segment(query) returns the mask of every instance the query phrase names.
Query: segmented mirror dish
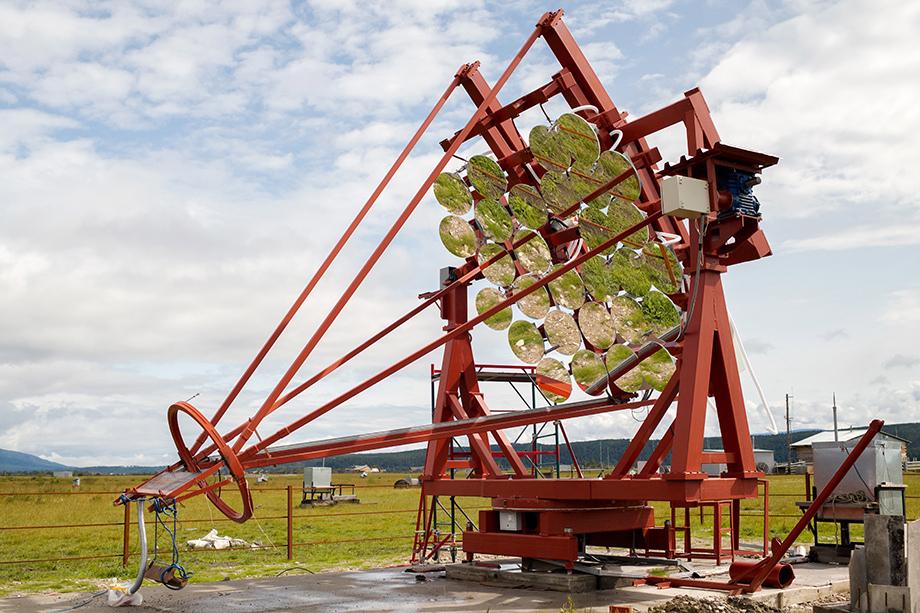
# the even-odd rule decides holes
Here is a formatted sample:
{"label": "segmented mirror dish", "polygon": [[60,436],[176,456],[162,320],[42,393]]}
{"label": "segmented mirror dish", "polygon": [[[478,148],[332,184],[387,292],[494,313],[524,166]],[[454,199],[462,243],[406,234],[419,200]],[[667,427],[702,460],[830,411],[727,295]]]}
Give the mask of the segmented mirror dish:
{"label": "segmented mirror dish", "polygon": [[[477,261],[482,268],[482,272],[486,279],[495,285],[504,287],[509,285],[514,281],[516,274],[515,267],[511,257],[505,249],[499,245],[493,243],[489,243],[482,246],[479,250],[477,256]],[[501,254],[501,257],[491,265],[486,264],[492,258]]]}
{"label": "segmented mirror dish", "polygon": [[[643,376],[636,367],[629,371],[618,378],[614,380],[614,384],[623,391],[630,392],[635,392],[641,388],[644,382]],[[636,356],[630,348],[623,345],[615,345],[606,353],[606,362],[608,370],[612,371],[625,361]]]}
{"label": "segmented mirror dish", "polygon": [[[536,319],[541,319],[545,317],[549,311],[550,307],[550,299],[546,287],[541,287],[520,299],[516,303],[521,313],[528,317]],[[537,282],[533,276],[526,275],[517,277],[512,285],[511,296]]]}
{"label": "segmented mirror dish", "polygon": [[640,343],[644,334],[647,330],[641,306],[633,299],[627,296],[619,296],[611,302],[610,311],[611,316],[614,321],[614,326],[622,338],[630,343]]}
{"label": "segmented mirror dish", "polygon": [[552,261],[549,248],[543,238],[535,233],[525,229],[519,229],[514,235],[514,243],[516,244],[525,239],[527,240],[514,250],[521,265],[526,271],[540,275],[546,273],[552,265]]}
{"label": "segmented mirror dish", "polygon": [[469,212],[473,201],[472,195],[466,184],[460,176],[454,173],[443,172],[436,179],[433,186],[433,189],[436,200],[450,213],[456,215],[463,215]]}
{"label": "segmented mirror dish", "polygon": [[597,136],[592,127],[586,120],[574,114],[567,113],[560,116],[556,122],[556,134],[555,139],[560,145],[562,149],[570,154],[573,159],[573,165],[590,169],[599,155],[599,144]]}
{"label": "segmented mirror dish", "polygon": [[666,294],[674,294],[680,290],[683,276],[681,267],[672,248],[657,242],[650,242],[644,246],[645,261],[644,265],[646,274],[653,285],[662,292]]}
{"label": "segmented mirror dish", "polygon": [[561,143],[557,141],[555,132],[547,126],[539,125],[532,129],[529,135],[529,145],[532,153],[539,164],[547,171],[563,172],[568,169],[570,162],[570,154],[562,149]]}
{"label": "segmented mirror dish", "polygon": [[596,300],[600,302],[610,302],[618,295],[619,284],[614,274],[615,263],[598,256],[584,262],[581,267],[581,277],[588,293]]}
{"label": "segmented mirror dish", "polygon": [[607,349],[615,343],[617,332],[615,322],[606,306],[596,302],[588,302],[578,311],[578,324],[586,341],[598,349]]}
{"label": "segmented mirror dish", "polygon": [[517,357],[524,362],[530,364],[536,364],[543,358],[544,352],[544,345],[543,338],[539,331],[534,324],[526,321],[514,321],[508,329],[508,336],[509,344],[512,350]]}
{"label": "segmented mirror dish", "polygon": [[547,209],[542,197],[536,189],[528,185],[518,184],[511,188],[509,199],[509,205],[514,216],[518,223],[527,228],[534,230],[541,228],[547,222],[548,216]]}
{"label": "segmented mirror dish", "polygon": [[468,222],[457,216],[451,215],[446,217],[440,222],[439,229],[440,238],[446,249],[455,256],[463,258],[471,257],[475,254],[477,245],[477,240],[475,232]]}
{"label": "segmented mirror dish", "polygon": [[660,292],[655,291],[651,291],[642,298],[642,310],[645,321],[651,334],[658,335],[680,324],[680,317],[678,309],[669,298]]}
{"label": "segmented mirror dish", "polygon": [[511,238],[513,230],[513,222],[510,214],[502,204],[495,200],[485,198],[476,202],[474,216],[485,237],[499,243],[504,243]]}
{"label": "segmented mirror dish", "polygon": [[[592,351],[586,350],[580,350],[574,354],[571,363],[571,367],[572,375],[576,383],[582,391],[587,391],[592,385],[606,376],[606,370],[603,362],[599,356]],[[606,386],[600,386],[592,395],[601,395],[606,391]]]}
{"label": "segmented mirror dish", "polygon": [[[578,274],[573,269],[564,273],[559,277],[548,283],[550,293],[555,303],[566,308],[574,310],[579,308],[584,304],[586,294],[584,285]],[[553,272],[562,267],[562,265],[557,265],[552,268]]]}
{"label": "segmented mirror dish", "polygon": [[571,378],[568,372],[562,364],[556,359],[547,357],[542,359],[538,364],[536,368],[536,379],[537,385],[549,401],[556,403],[563,402],[569,398],[572,391]]}
{"label": "segmented mirror dish", "polygon": [[[475,302],[477,313],[481,315],[504,300],[503,294],[495,288],[485,287],[477,294]],[[491,329],[500,331],[506,329],[511,325],[513,316],[511,307],[506,307],[483,321]]]}
{"label": "segmented mirror dish", "polygon": [[499,165],[491,158],[481,155],[476,155],[469,159],[467,167],[468,178],[475,189],[482,197],[497,200],[504,194],[507,186],[505,174]]}
{"label": "segmented mirror dish", "polygon": [[630,249],[621,247],[613,256],[614,264],[614,277],[622,288],[629,294],[637,298],[641,297],[648,293],[651,287],[651,283],[643,268],[643,256]]}
{"label": "segmented mirror dish", "polygon": [[[596,248],[644,221],[646,216],[632,202],[641,197],[641,181],[629,158],[615,151],[602,151],[594,128],[582,118],[570,113],[560,116],[552,127],[538,126],[530,132],[530,151],[544,172],[537,188],[523,183],[512,186],[505,206],[500,202],[507,188],[506,174],[492,158],[482,155],[470,157],[465,180],[455,173],[441,173],[433,184],[435,199],[452,214],[442,220],[439,230],[443,244],[452,254],[462,258],[476,257],[485,278],[495,286],[479,290],[475,301],[478,314],[483,314],[564,265],[552,264]],[[682,291],[683,272],[672,248],[649,242],[651,231],[646,225],[546,285],[517,300],[519,313],[537,321],[514,321],[514,310],[507,306],[484,321],[488,327],[506,331],[512,351],[523,362],[536,365],[537,385],[555,403],[570,398],[573,380],[584,392],[598,384],[592,394],[605,394],[606,386],[599,383],[620,363],[635,356],[633,348],[680,324],[680,311],[668,296]],[[662,349],[635,366],[613,383],[622,390],[663,389],[675,369],[674,360]],[[551,212],[569,229],[577,218],[577,232],[568,229],[563,248],[552,249],[539,231],[546,228]],[[573,357],[567,365],[545,355],[553,350]],[[589,199],[614,178],[620,182]],[[475,222],[460,218],[472,209]],[[514,252],[504,250],[513,240]]]}
{"label": "segmented mirror dish", "polygon": [[560,310],[552,310],[546,316],[544,323],[544,331],[550,346],[560,353],[567,355],[573,355],[581,346],[581,334],[577,324],[572,316]]}

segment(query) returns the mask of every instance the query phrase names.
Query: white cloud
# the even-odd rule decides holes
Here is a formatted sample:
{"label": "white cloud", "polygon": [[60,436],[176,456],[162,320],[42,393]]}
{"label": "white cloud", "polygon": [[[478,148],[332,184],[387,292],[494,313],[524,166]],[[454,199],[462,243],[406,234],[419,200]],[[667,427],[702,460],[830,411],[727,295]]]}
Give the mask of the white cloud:
{"label": "white cloud", "polygon": [[881,318],[882,323],[898,328],[910,327],[920,323],[920,290],[912,289],[893,291],[888,295]]}
{"label": "white cloud", "polygon": [[866,247],[885,247],[901,245],[915,245],[920,244],[920,223],[913,223],[909,222],[885,227],[868,227],[862,226],[850,228],[837,234],[789,240],[782,243],[781,249],[788,252],[797,252],[813,250],[824,250],[833,251]]}
{"label": "white cloud", "polygon": [[920,7],[912,3],[855,1],[803,6],[803,13],[738,42],[727,51],[701,84],[713,110],[722,135],[744,134],[747,147],[783,155],[783,162],[768,174],[773,187],[791,197],[773,204],[773,216],[807,217],[870,207],[877,214],[909,211],[915,206],[920,180],[909,168],[910,159],[899,152],[920,128],[920,109],[912,102],[920,96],[920,80],[915,77],[920,50],[904,43],[920,25]]}
{"label": "white cloud", "polygon": [[[171,402],[201,393],[193,402],[207,414],[219,404],[462,63],[481,59],[483,75],[493,84],[539,17],[528,3],[404,2],[221,3],[150,6],[118,2],[91,5],[47,1],[0,8],[0,313],[0,445],[75,463],[163,463],[174,457],[162,413]],[[667,75],[687,72],[687,58],[652,51],[657,41],[633,50],[634,39],[651,32],[697,49],[689,70],[707,74],[703,89],[726,141],[785,156],[759,189],[775,251],[815,257],[848,246],[914,245],[916,177],[906,166],[918,124],[915,105],[904,106],[917,84],[910,69],[916,60],[912,8],[882,4],[879,16],[855,17],[863,3],[787,4],[769,15],[723,2],[729,27],[698,34],[672,27],[690,21],[686,4],[662,1],[578,6],[565,19],[616,100],[631,92],[623,71],[659,90],[634,95],[636,108],[655,107],[666,88],[684,88]],[[777,389],[807,370],[810,390],[801,390],[803,408],[826,393],[831,376],[802,367],[801,358],[834,372],[839,364],[878,382],[850,393],[867,416],[874,401],[908,415],[916,384],[888,383],[854,364],[865,336],[848,300],[836,300],[833,319],[807,309],[816,301],[799,289],[749,328],[759,374]],[[308,338],[442,153],[436,142],[463,126],[474,105],[458,90],[354,239],[223,423],[235,425],[252,413]],[[432,230],[444,213],[427,198],[294,382],[301,381],[417,304],[418,293],[434,289],[438,267],[452,263]],[[354,422],[373,430],[410,425],[427,418],[427,363],[441,361],[439,351],[302,432],[304,438],[354,434]],[[265,426],[285,424],[440,334],[442,323],[434,309],[293,402]],[[920,320],[920,297],[910,286],[876,299],[873,317],[901,334]],[[548,82],[559,66],[540,42],[499,98],[504,102]],[[629,436],[642,416],[623,413],[573,421],[567,429],[574,439]],[[486,363],[511,361],[504,337],[487,330],[475,334],[477,356]],[[83,441],[114,442],[105,456],[94,456],[72,440],[76,423]],[[888,330],[871,339],[909,356],[907,340],[891,343]],[[828,356],[819,335],[829,330],[837,355]],[[522,131],[544,118],[536,108],[520,124]],[[679,131],[650,142],[665,152]],[[887,272],[903,281],[910,266],[901,262]],[[490,405],[501,407],[505,397],[489,389]],[[881,35],[877,26],[892,20],[901,22]],[[795,341],[809,346],[791,356],[788,346]],[[144,440],[127,440],[123,433],[140,430]],[[834,35],[865,28],[860,38]]]}

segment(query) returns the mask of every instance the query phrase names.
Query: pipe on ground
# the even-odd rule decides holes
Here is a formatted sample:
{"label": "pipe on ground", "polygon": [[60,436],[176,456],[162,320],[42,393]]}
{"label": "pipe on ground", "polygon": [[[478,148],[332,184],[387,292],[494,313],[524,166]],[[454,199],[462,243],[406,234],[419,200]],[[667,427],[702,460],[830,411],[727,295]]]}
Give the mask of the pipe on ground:
{"label": "pipe on ground", "polygon": [[[787,563],[779,563],[774,566],[762,584],[768,587],[786,588],[793,582],[795,575],[792,566]],[[729,568],[729,574],[733,582],[738,578],[742,577],[748,574],[749,578],[753,578],[753,574],[749,574],[751,570],[760,564],[760,562],[752,561],[736,561],[731,564]],[[743,580],[738,583],[744,583]]]}

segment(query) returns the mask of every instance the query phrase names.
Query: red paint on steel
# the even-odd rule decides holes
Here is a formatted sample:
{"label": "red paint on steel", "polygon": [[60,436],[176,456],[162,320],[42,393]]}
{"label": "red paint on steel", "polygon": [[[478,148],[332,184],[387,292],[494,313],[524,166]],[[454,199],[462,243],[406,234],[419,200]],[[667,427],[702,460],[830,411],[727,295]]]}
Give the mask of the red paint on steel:
{"label": "red paint on steel", "polygon": [[[791,565],[782,563],[774,565],[763,581],[763,585],[767,587],[784,588],[789,586],[795,578],[795,574]],[[737,584],[737,580],[746,576],[759,569],[760,562],[746,560],[733,562],[729,568],[730,581]]]}
{"label": "red paint on steel", "polygon": [[223,465],[227,467],[238,487],[242,502],[242,509],[238,512],[228,505],[211,489],[207,489],[207,483],[201,480],[197,481],[198,485],[205,490],[206,496],[224,515],[233,520],[240,523],[244,522],[252,516],[252,499],[249,493],[244,471],[236,455],[221,438],[214,427],[200,412],[187,402],[179,402],[170,406],[167,415],[170,431],[177,448],[181,460],[190,472],[198,472],[198,466],[191,452],[184,443],[178,424],[178,414],[183,413],[189,415],[202,429],[207,436],[216,444],[221,455]]}

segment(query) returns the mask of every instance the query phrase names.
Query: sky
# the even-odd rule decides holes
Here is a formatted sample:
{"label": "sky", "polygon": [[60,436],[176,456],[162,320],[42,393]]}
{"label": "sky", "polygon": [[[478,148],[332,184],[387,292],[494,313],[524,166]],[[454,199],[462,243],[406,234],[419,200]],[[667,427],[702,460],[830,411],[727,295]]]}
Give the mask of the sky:
{"label": "sky", "polygon": [[[176,457],[165,419],[169,404],[188,399],[207,416],[214,412],[463,64],[478,60],[489,84],[497,80],[543,13],[561,6],[535,1],[264,1],[186,2],[42,0],[0,3],[0,447],[75,466],[172,463]],[[793,429],[831,427],[834,396],[843,428],[880,417],[891,423],[920,421],[920,175],[914,167],[920,130],[920,4],[900,0],[752,1],[627,0],[620,2],[571,2],[564,20],[619,108],[638,118],[700,86],[724,142],[782,157],[756,190],[773,256],[733,267],[723,277],[729,307],[774,417],[783,431],[788,395]],[[357,234],[221,423],[223,431],[252,415],[441,156],[438,142],[462,128],[475,108],[460,91],[452,96]],[[441,246],[436,229],[443,212],[429,193],[295,379],[298,383],[416,305],[418,294],[436,289],[439,268],[460,263]],[[437,351],[288,438],[286,444],[430,422],[429,368],[441,358]],[[273,415],[258,428],[263,437],[440,335],[442,323],[428,312]],[[498,97],[506,103],[550,80],[558,65],[540,40]],[[643,415],[615,413],[566,422],[573,440],[631,437]],[[476,329],[473,348],[482,363],[517,363],[501,333]],[[765,433],[769,422],[746,373],[745,396],[752,433]],[[651,141],[671,161],[681,153],[680,134],[670,130]],[[484,389],[492,409],[521,406],[511,391]],[[532,114],[521,118],[522,133],[545,120]],[[473,141],[461,151],[481,154],[486,145]],[[552,101],[548,113],[566,110]]]}

